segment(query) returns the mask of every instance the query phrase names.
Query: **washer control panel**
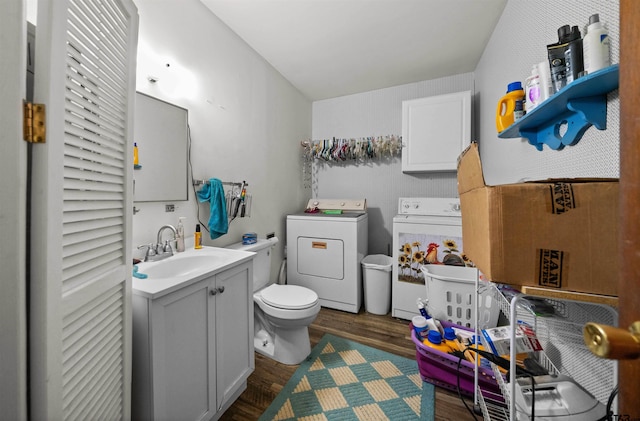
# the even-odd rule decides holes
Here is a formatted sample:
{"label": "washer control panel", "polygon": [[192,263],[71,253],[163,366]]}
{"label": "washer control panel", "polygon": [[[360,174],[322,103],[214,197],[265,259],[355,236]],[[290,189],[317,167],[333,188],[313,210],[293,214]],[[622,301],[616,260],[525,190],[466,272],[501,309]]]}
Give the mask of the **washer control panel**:
{"label": "washer control panel", "polygon": [[460,200],[457,198],[400,198],[398,203],[398,214],[403,215],[414,215],[427,216],[431,215],[450,216],[461,216]]}

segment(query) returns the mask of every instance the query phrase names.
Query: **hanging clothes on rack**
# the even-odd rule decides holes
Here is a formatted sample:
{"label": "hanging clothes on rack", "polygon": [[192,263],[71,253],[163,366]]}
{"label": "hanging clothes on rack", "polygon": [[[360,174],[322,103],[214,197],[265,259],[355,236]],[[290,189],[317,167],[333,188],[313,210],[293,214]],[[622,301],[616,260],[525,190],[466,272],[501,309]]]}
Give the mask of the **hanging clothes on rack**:
{"label": "hanging clothes on rack", "polygon": [[219,179],[211,178],[208,183],[204,183],[203,187],[197,194],[199,202],[210,202],[210,217],[208,223],[210,238],[215,239],[227,233],[228,231],[228,222],[227,209],[223,184]]}

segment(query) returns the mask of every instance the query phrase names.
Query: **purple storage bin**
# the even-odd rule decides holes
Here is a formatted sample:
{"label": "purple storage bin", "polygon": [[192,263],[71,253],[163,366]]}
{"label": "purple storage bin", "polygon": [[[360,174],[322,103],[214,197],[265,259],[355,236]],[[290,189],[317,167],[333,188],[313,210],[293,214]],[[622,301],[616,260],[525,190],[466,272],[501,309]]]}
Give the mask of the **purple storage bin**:
{"label": "purple storage bin", "polygon": [[[458,388],[458,370],[459,358],[426,346],[421,341],[416,335],[412,325],[410,325],[412,339],[416,347],[416,359],[421,377],[425,381],[437,386],[456,392]],[[504,399],[492,370],[482,367],[478,367],[478,384],[485,400],[504,405]],[[459,374],[460,382],[460,392],[465,396],[474,396],[474,364],[464,359],[460,364]],[[442,327],[452,327],[473,332],[473,330],[447,321],[441,321]]]}

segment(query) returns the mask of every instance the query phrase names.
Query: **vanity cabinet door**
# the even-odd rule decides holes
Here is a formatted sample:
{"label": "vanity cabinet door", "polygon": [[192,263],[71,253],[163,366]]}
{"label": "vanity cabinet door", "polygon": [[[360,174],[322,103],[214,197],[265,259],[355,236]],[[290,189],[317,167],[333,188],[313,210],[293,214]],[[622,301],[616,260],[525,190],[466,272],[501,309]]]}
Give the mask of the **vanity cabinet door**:
{"label": "vanity cabinet door", "polygon": [[218,411],[224,412],[246,388],[246,380],[253,371],[255,366],[253,335],[253,329],[252,263],[238,266],[217,275],[215,281],[215,287],[218,292],[215,297],[216,328],[215,328],[217,348],[216,356],[217,368]]}
{"label": "vanity cabinet door", "polygon": [[209,278],[158,299],[152,302],[151,330],[152,366],[153,420],[210,420],[216,412],[216,347],[214,331],[215,321],[214,297],[210,294],[213,279]]}
{"label": "vanity cabinet door", "polygon": [[403,101],[402,105],[403,109],[402,135],[404,147],[402,153],[402,172],[409,173],[439,171],[455,171],[457,167],[457,158],[471,142],[471,91],[465,91],[456,93]]}

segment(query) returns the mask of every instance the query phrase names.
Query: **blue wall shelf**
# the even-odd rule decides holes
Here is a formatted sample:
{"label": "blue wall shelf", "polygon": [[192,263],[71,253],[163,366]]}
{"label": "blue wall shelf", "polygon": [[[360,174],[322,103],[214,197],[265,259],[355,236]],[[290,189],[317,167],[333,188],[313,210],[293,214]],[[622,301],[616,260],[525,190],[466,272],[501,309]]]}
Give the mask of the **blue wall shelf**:
{"label": "blue wall shelf", "polygon": [[[544,143],[553,150],[559,150],[568,145],[574,145],[580,140],[587,129],[593,125],[600,130],[606,130],[607,104],[607,94],[618,88],[619,80],[619,65],[617,64],[587,75],[574,81],[546,100],[506,129],[497,135],[501,138],[527,138],[529,143],[542,152]],[[564,134],[560,135],[563,126],[567,126]]]}

